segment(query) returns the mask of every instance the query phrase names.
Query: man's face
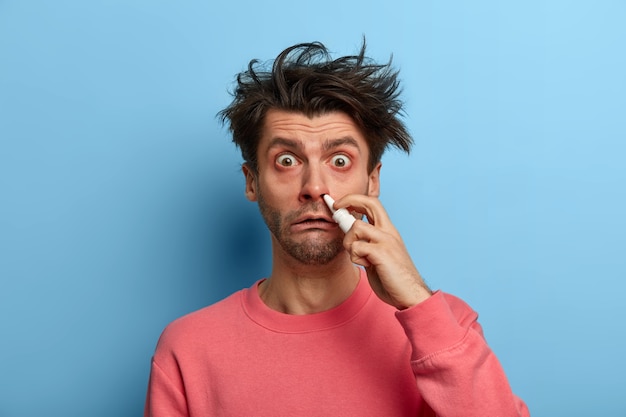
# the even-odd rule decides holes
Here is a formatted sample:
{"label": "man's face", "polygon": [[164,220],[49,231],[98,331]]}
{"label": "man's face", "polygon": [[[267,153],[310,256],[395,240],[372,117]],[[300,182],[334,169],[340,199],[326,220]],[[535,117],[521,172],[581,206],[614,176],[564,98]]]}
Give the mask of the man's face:
{"label": "man's face", "polygon": [[336,199],[354,193],[378,196],[380,163],[372,172],[368,172],[369,150],[364,136],[349,116],[339,111],[310,118],[300,113],[271,110],[267,113],[258,149],[258,170],[256,174],[244,165],[244,173],[246,177],[246,195],[249,200],[258,202],[261,213],[272,235],[273,244],[278,244],[286,254],[304,264],[327,264],[343,251],[343,234],[332,219],[330,211],[323,201],[322,194],[328,194]]}

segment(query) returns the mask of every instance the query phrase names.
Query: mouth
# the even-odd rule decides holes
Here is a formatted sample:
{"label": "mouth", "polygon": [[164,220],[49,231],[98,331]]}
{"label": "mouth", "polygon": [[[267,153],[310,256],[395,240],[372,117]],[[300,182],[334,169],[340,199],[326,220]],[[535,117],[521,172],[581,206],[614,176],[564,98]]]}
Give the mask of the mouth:
{"label": "mouth", "polygon": [[295,222],[294,224],[319,224],[317,223],[324,224],[334,223],[329,220],[325,218],[319,217],[311,217],[313,218],[308,218],[301,220]]}
{"label": "mouth", "polygon": [[303,218],[297,219],[293,224],[293,226],[299,229],[329,229],[334,227],[337,224],[329,218],[324,216],[308,216]]}

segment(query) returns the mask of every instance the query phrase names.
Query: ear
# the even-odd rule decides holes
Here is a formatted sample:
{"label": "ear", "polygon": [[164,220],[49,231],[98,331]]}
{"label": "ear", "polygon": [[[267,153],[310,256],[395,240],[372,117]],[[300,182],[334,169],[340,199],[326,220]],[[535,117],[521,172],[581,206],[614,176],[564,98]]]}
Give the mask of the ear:
{"label": "ear", "polygon": [[245,195],[248,200],[252,202],[257,202],[257,185],[256,176],[253,169],[247,164],[245,162],[242,166],[242,171],[245,177],[245,183],[246,181],[245,190]]}
{"label": "ear", "polygon": [[380,193],[380,171],[383,164],[379,161],[369,175],[368,190],[368,196],[378,197]]}

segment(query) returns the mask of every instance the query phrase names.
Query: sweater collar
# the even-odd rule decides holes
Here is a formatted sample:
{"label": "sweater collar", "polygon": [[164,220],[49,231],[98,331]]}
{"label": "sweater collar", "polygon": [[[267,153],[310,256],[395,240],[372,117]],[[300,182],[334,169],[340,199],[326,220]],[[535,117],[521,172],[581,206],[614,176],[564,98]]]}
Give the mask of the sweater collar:
{"label": "sweater collar", "polygon": [[251,287],[243,291],[241,299],[243,310],[250,319],[259,325],[275,332],[288,333],[302,333],[318,331],[329,329],[343,325],[353,319],[364,306],[371,295],[372,291],[368,284],[365,271],[361,268],[359,282],[353,292],[343,303],[329,310],[317,313],[305,315],[291,315],[276,311],[268,307],[259,296],[258,285],[264,280],[259,280]]}

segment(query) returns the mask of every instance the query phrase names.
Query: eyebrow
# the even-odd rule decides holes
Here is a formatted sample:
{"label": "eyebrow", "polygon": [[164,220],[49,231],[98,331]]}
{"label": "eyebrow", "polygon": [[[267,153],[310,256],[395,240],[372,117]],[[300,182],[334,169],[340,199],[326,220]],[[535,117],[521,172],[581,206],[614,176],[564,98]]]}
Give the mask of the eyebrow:
{"label": "eyebrow", "polygon": [[[322,145],[323,151],[328,151],[345,145],[353,147],[360,151],[359,143],[353,138],[349,136],[339,138],[326,140]],[[271,139],[268,148],[269,149],[282,146],[288,148],[299,150],[303,148],[303,142],[298,140],[289,139],[278,137]]]}
{"label": "eyebrow", "polygon": [[353,137],[348,136],[336,139],[326,140],[323,144],[323,149],[326,151],[339,147],[346,145],[351,146],[359,150],[360,148],[357,141]]}

